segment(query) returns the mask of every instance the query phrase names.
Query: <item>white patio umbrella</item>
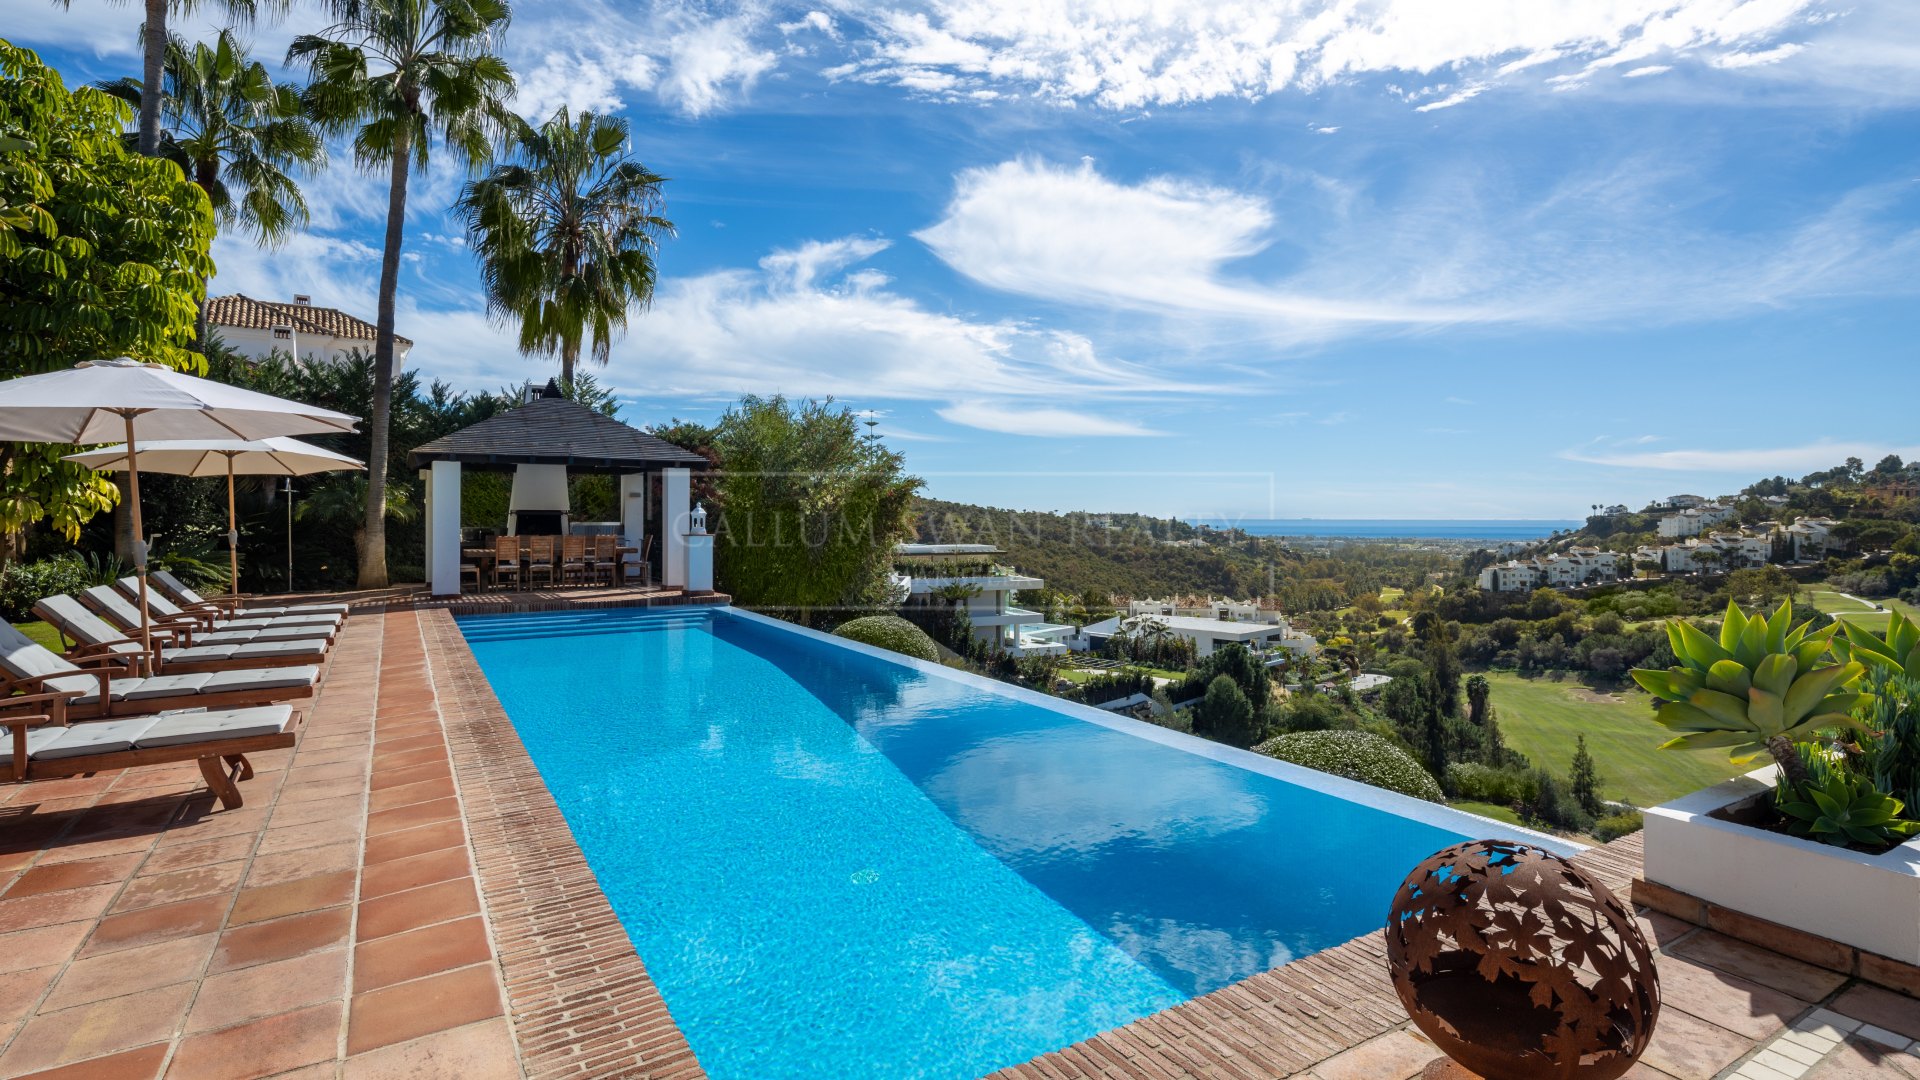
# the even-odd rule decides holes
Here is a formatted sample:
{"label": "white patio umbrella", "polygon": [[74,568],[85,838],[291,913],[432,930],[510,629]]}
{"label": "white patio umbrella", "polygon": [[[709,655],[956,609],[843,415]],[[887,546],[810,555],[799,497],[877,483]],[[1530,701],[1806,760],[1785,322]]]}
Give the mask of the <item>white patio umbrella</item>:
{"label": "white patio umbrella", "polygon": [[128,469],[128,496],[135,534],[135,557],[142,625],[143,668],[151,673],[151,626],[148,606],[146,545],[141,525],[138,479],[138,446],[140,439],[261,439],[279,436],[353,431],[356,417],[258,393],[124,357],[82,362],[69,369],[0,381],[0,441],[87,444],[121,440],[135,449],[133,468]]}
{"label": "white patio umbrella", "polygon": [[286,436],[257,440],[163,440],[141,443],[131,459],[125,443],[70,455],[65,458],[102,471],[130,471],[130,464],[142,471],[194,477],[227,477],[231,590],[238,597],[237,544],[238,539],[234,479],[237,474],[293,477],[333,471],[364,470],[363,462]]}

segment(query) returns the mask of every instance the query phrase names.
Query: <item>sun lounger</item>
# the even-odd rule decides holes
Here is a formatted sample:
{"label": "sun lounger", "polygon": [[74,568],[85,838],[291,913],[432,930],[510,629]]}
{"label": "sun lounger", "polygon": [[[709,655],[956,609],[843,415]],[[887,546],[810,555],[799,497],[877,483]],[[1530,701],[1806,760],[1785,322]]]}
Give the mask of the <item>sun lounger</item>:
{"label": "sun lounger", "polygon": [[[155,641],[159,657],[159,673],[171,674],[322,663],[330,647],[324,638],[306,638],[281,641],[165,647],[163,640]],[[75,645],[67,654],[70,661],[97,655],[113,656],[130,666],[142,655],[142,646],[70,596],[58,595],[46,597],[34,605],[33,611]]]}
{"label": "sun lounger", "polygon": [[149,583],[174,603],[189,611],[237,612],[249,616],[260,616],[306,614],[348,614],[348,604],[318,602],[276,606],[245,605],[238,597],[208,598],[188,587],[168,571],[157,570],[149,572]]}
{"label": "sun lounger", "polygon": [[[261,641],[311,639],[331,640],[334,631],[326,624],[309,624],[246,626],[216,623],[210,629],[205,620],[184,614],[174,607],[170,612],[151,602],[158,598],[149,596],[154,628],[171,632],[179,643],[186,646],[254,643]],[[136,602],[111,586],[94,586],[80,593],[81,600],[130,637],[139,632],[140,616]]]}
{"label": "sun lounger", "polygon": [[[196,619],[216,629],[254,629],[290,626],[322,626],[337,631],[345,616],[335,613],[314,613],[270,615],[243,610],[228,618],[221,618],[211,611],[187,611],[156,590],[150,588],[148,596],[149,610],[171,617],[182,616]],[[114,586],[130,601],[137,602],[139,597],[138,578],[130,576],[115,580]]]}
{"label": "sun lounger", "polygon": [[254,770],[244,755],[294,746],[298,719],[288,705],[210,711],[188,710],[69,725],[61,694],[36,694],[29,703],[43,708],[43,712],[0,717],[6,735],[0,748],[0,765],[16,783],[196,760],[207,785],[227,809],[237,809],[244,803],[237,784],[251,778]]}
{"label": "sun lounger", "polygon": [[268,704],[311,697],[321,673],[317,665],[260,668],[140,677],[131,674],[124,665],[143,654],[123,652],[86,657],[75,663],[32,641],[9,623],[0,622],[0,710],[12,710],[23,703],[12,695],[16,690],[32,695],[44,692],[61,694],[76,716],[131,716],[178,708],[234,708]]}

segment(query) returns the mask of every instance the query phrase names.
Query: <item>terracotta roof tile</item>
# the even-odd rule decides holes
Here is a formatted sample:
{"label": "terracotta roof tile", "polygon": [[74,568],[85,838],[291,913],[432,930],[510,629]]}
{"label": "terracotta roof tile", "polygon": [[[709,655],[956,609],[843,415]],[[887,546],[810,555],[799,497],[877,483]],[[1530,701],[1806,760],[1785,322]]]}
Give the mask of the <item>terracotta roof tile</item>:
{"label": "terracotta roof tile", "polygon": [[[299,304],[256,300],[240,294],[210,298],[206,307],[210,325],[249,329],[270,329],[277,325],[292,325],[297,333],[320,334],[342,339],[373,341],[377,335],[376,325],[336,309]],[[396,333],[395,342],[410,347],[414,342]]]}

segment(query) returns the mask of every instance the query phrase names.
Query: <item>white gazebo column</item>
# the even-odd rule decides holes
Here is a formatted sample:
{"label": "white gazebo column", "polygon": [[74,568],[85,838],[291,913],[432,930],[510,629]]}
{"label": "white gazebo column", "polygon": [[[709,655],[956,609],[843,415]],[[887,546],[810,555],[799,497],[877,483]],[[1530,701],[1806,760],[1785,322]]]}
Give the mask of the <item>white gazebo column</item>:
{"label": "white gazebo column", "polygon": [[621,546],[636,548],[636,552],[625,556],[625,561],[631,565],[636,565],[643,561],[638,549],[644,548],[646,504],[646,475],[641,473],[621,474],[619,481],[621,532]]}
{"label": "white gazebo column", "polygon": [[427,575],[431,594],[435,596],[454,596],[460,593],[461,539],[461,498],[462,468],[458,461],[434,461],[427,479],[426,542]]}
{"label": "white gazebo column", "polygon": [[424,494],[423,543],[423,567],[424,579],[428,584],[432,583],[433,547],[433,511],[434,500],[431,468],[420,469],[419,474]]}
{"label": "white gazebo column", "polygon": [[661,511],[662,552],[662,580],[664,585],[683,589],[688,587],[687,537],[690,509],[690,470],[685,468],[670,468],[662,470],[663,492]]}

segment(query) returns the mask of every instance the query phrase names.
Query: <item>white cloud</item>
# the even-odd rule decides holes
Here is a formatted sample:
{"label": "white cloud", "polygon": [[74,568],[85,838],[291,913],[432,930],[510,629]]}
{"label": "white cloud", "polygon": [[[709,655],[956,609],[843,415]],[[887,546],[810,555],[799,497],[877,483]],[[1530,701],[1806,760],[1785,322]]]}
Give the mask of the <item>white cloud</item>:
{"label": "white cloud", "polygon": [[1856,190],[1794,222],[1743,233],[1712,232],[1690,208],[1691,177],[1669,162],[1648,158],[1619,161],[1598,174],[1576,173],[1529,199],[1489,203],[1484,193],[1503,179],[1481,163],[1430,171],[1387,205],[1372,203],[1364,193],[1314,184],[1291,184],[1280,202],[1187,179],[1158,176],[1127,185],[1084,163],[1074,168],[1026,158],[963,171],[941,220],[915,234],[953,269],[989,287],[1052,301],[1107,309],[1128,317],[1161,316],[1192,344],[1214,327],[1223,341],[1253,332],[1271,343],[1311,341],[1379,329],[1421,328],[1468,322],[1560,325],[1601,323],[1627,316],[1666,320],[1716,318],[1823,297],[1909,294],[1920,287],[1909,271],[1920,252],[1920,229],[1911,224],[1912,186],[1893,183]]}
{"label": "white cloud", "polygon": [[1725,69],[1734,69],[1778,63],[1803,51],[1806,46],[1796,43],[1785,43],[1773,48],[1749,52],[1729,52],[1712,57],[1709,62],[1712,66]]}
{"label": "white cloud", "polygon": [[1682,56],[1703,48],[1761,54],[1785,34],[1807,31],[1825,11],[1821,0],[1472,0],[1461,5],[1397,0],[1358,4],[1336,0],[1296,0],[1288,4],[1198,3],[1172,5],[1150,0],[928,0],[916,10],[876,9],[842,0],[837,9],[844,20],[864,22],[871,38],[861,56],[828,72],[833,77],[890,84],[950,97],[986,87],[1121,110],[1232,97],[1251,98],[1382,74],[1443,79],[1466,87],[1421,109],[1459,105],[1498,81],[1535,68],[1588,69]]}
{"label": "white cloud", "polygon": [[1453,107],[1464,103],[1481,94],[1488,88],[1486,84],[1472,84],[1435,101],[1416,107],[1415,112],[1425,113]]}
{"label": "white cloud", "polygon": [[1647,65],[1632,69],[1623,73],[1622,78],[1641,78],[1661,74],[1673,70],[1672,65]]}
{"label": "white cloud", "polygon": [[1052,407],[1020,407],[998,401],[968,400],[937,409],[938,415],[952,423],[984,430],[1042,437],[1146,436],[1156,433],[1131,421]]}
{"label": "white cloud", "polygon": [[1920,446],[1901,447],[1855,442],[1822,442],[1794,447],[1716,450],[1696,449],[1639,452],[1615,452],[1578,449],[1564,451],[1560,456],[1568,460],[1615,467],[1651,470],[1738,474],[1748,476],[1767,474],[1797,475],[1837,465],[1849,457],[1858,457],[1871,463],[1892,452],[1906,459],[1920,454]]}
{"label": "white cloud", "polygon": [[775,54],[753,43],[749,36],[754,27],[752,21],[744,16],[727,19],[704,19],[694,15],[667,40],[666,69],[659,86],[662,98],[693,117],[710,113],[730,102],[734,96],[749,93],[756,81],[778,63]]}

